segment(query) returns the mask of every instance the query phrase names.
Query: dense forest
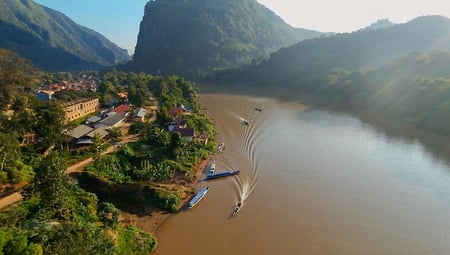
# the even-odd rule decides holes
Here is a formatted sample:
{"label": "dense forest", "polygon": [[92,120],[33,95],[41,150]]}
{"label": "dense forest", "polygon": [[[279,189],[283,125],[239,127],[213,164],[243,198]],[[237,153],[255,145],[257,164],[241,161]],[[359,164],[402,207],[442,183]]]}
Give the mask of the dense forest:
{"label": "dense forest", "polygon": [[[175,213],[182,205],[180,200],[193,192],[183,184],[191,181],[199,161],[206,159],[216,146],[214,140],[215,132],[212,123],[205,117],[196,101],[198,90],[195,84],[178,77],[161,77],[138,73],[128,73],[111,70],[74,73],[50,73],[39,71],[28,61],[9,51],[1,50],[0,55],[0,100],[2,108],[0,115],[0,186],[2,196],[20,189],[24,201],[0,213],[0,254],[149,254],[156,246],[156,239],[150,234],[129,223],[120,221],[121,210],[125,210],[131,204]],[[104,141],[94,136],[94,143],[83,150],[75,150],[69,147],[65,130],[78,124],[64,121],[65,115],[60,103],[88,96],[99,98],[103,105],[110,107],[110,102],[124,103],[111,98],[124,91],[129,95],[128,102],[138,106],[151,106],[155,103],[149,98],[155,98],[159,105],[156,122],[141,123],[137,122],[131,125],[129,132],[137,135],[137,140],[124,144],[112,153],[104,155],[106,148],[121,141],[116,129],[110,130],[110,140]],[[97,92],[71,92],[67,91],[55,93],[55,100],[38,101],[34,93],[38,87],[69,79],[81,79],[86,76],[93,77],[99,82]],[[209,143],[183,140],[178,132],[169,133],[164,127],[172,120],[167,110],[181,104],[190,106],[192,113],[186,117],[187,124],[209,139]],[[66,174],[67,166],[90,157],[94,160],[75,180]],[[38,138],[35,143],[27,144],[21,143],[25,133],[34,133]],[[175,189],[174,182],[181,184]]]}
{"label": "dense forest", "polygon": [[11,50],[32,61],[34,65],[44,70],[51,71],[71,71],[92,69],[96,69],[117,64],[123,62],[128,61],[130,58],[126,50],[120,48],[102,35],[90,29],[79,25],[63,14],[59,12],[40,5],[31,0],[2,0],[0,3],[0,48]]}
{"label": "dense forest", "polygon": [[450,66],[449,57],[450,19],[438,16],[427,16],[418,18],[407,23],[376,30],[362,30],[357,32],[307,40],[272,54],[269,59],[255,65],[251,65],[238,69],[224,71],[216,76],[214,82],[230,84],[246,84],[250,86],[285,89],[290,91],[290,95],[312,105],[343,109],[346,111],[368,116],[375,114],[381,115],[421,129],[446,135],[450,134],[450,124],[445,119],[450,118],[449,93],[450,89],[448,83]]}
{"label": "dense forest", "polygon": [[166,75],[180,75],[190,79],[194,78],[198,79],[209,75],[212,71],[239,66],[253,62],[258,62],[280,48],[287,46],[304,39],[320,35],[320,32],[303,29],[297,29],[288,25],[279,17],[262,5],[253,0],[225,0],[212,1],[206,0],[190,1],[174,0],[162,1],[158,0],[148,2],[145,9],[145,13],[141,23],[139,35],[133,60],[126,65],[127,70],[142,71],[155,74],[160,73]]}

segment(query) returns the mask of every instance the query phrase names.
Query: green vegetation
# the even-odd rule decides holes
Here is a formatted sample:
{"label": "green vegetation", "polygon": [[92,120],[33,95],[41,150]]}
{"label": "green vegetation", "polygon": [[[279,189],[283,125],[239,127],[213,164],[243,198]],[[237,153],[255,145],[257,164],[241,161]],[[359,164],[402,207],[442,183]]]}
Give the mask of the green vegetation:
{"label": "green vegetation", "polygon": [[153,251],[156,246],[156,242],[154,239],[150,238],[149,234],[146,233],[138,229],[132,225],[127,225],[119,232],[118,241],[118,248],[117,255],[126,255],[130,254],[139,255],[148,255],[152,251]]}
{"label": "green vegetation", "polygon": [[18,93],[36,88],[32,81],[32,77],[36,70],[33,65],[29,61],[22,58],[17,54],[10,51],[4,49],[0,49],[0,108],[3,109],[9,104],[11,104]]}
{"label": "green vegetation", "polygon": [[5,0],[0,2],[0,32],[2,39],[0,42],[0,48],[4,48],[17,52],[22,56],[31,60],[37,66],[44,70],[50,71],[63,70],[72,71],[76,70],[97,69],[106,66],[111,66],[121,62],[129,61],[129,57],[126,50],[120,48],[100,34],[90,29],[80,26],[63,14],[55,10],[49,9],[37,4],[31,0]]}
{"label": "green vegetation", "polygon": [[421,129],[442,134],[446,136],[450,135],[450,123],[444,120],[450,119],[450,52],[437,51],[428,55],[414,54],[389,62],[377,68],[361,70],[352,72],[341,70],[331,73],[319,81],[321,85],[311,96],[310,100],[316,104],[345,109],[366,115],[375,114],[382,115]]}
{"label": "green vegetation", "polygon": [[279,17],[267,8],[253,0],[221,0],[211,1],[207,0],[191,1],[174,0],[168,1],[151,1],[147,4],[133,60],[125,66],[127,70],[140,71],[156,74],[160,73],[166,75],[180,75],[187,78],[200,78],[208,76],[215,71],[260,61],[279,48],[287,46],[304,39],[320,35],[319,32],[309,30],[292,28]]}
{"label": "green vegetation", "polygon": [[338,68],[343,68],[351,71],[362,68],[378,66],[399,57],[403,57],[415,52],[424,53],[434,49],[450,50],[450,19],[439,16],[427,16],[417,18],[407,23],[376,30],[361,30],[356,32],[337,34],[333,36],[326,36],[305,40],[291,46],[282,49],[272,54],[269,59],[235,70],[227,70],[215,78],[219,81],[243,83],[250,83],[260,85],[282,84],[287,87],[292,88],[316,87],[316,79],[326,75],[331,71]]}
{"label": "green vegetation", "polygon": [[356,113],[362,116],[381,116],[424,130],[445,135],[450,135],[450,126],[446,120],[450,118],[449,91],[448,83],[450,66],[448,49],[450,51],[450,19],[437,16],[427,16],[418,18],[407,23],[377,30],[363,30],[348,34],[343,34],[306,40],[272,54],[270,59],[264,61],[257,65],[250,65],[238,70],[227,70],[216,77],[216,82],[247,84],[269,88],[275,86],[289,90],[290,96],[295,97],[308,104]]}
{"label": "green vegetation", "polygon": [[[0,187],[20,182],[24,201],[0,214],[0,254],[149,254],[156,246],[155,238],[131,225],[121,225],[119,218],[120,212],[130,206],[151,207],[175,213],[181,205],[181,198],[191,190],[182,185],[191,181],[196,165],[214,150],[214,127],[205,117],[196,101],[198,90],[194,84],[177,77],[154,77],[150,75],[120,72],[114,70],[73,74],[67,73],[22,72],[21,68],[35,70],[28,62],[7,51],[1,51],[0,56],[8,73],[0,73],[1,87],[5,93],[1,94],[2,110],[0,114]],[[105,105],[122,103],[126,100],[138,106],[153,106],[153,96],[165,111],[157,113],[160,118],[156,123],[138,123],[135,131],[140,140],[124,144],[115,153],[102,155],[109,143],[96,136],[90,148],[82,151],[70,150],[64,131],[75,123],[64,124],[64,114],[58,102],[85,97],[86,93],[60,93],[60,100],[38,101],[33,93],[38,85],[50,85],[66,79],[75,79],[86,75],[97,77],[99,90],[88,95],[98,96]],[[182,104],[191,107],[191,115],[186,116],[188,125],[210,140],[207,144],[202,140],[184,140],[178,132],[170,133],[164,127],[171,119],[166,110]],[[92,156],[94,160],[76,182],[65,173],[69,163]],[[22,143],[26,133],[32,133],[38,138],[35,143]],[[121,130],[111,130],[111,141],[120,142]],[[118,98],[119,92],[127,92],[130,97],[123,99]],[[11,72],[17,76],[12,80],[8,78]],[[11,59],[16,59],[16,66]],[[158,124],[161,128],[153,127]]]}
{"label": "green vegetation", "polygon": [[[112,154],[100,156],[85,170],[104,180],[112,187],[99,190],[91,190],[107,201],[126,207],[126,199],[112,194],[118,194],[117,189],[122,189],[135,194],[136,199],[133,203],[145,205],[152,205],[168,211],[176,212],[180,205],[180,192],[165,188],[163,184],[169,184],[180,176],[188,181],[194,176],[197,164],[204,160],[214,151],[216,146],[214,141],[215,133],[213,124],[205,117],[196,101],[198,90],[194,84],[177,77],[154,77],[142,75],[139,83],[135,82],[129,87],[140,91],[147,96],[142,104],[147,105],[151,92],[158,100],[160,109],[156,123],[142,123],[138,122],[131,125],[130,132],[139,135],[139,141],[122,145],[118,151]],[[173,117],[168,115],[168,109],[182,105],[191,107],[191,114],[182,116],[186,121],[188,127],[194,128],[196,133],[208,138],[209,143],[198,139],[191,141],[184,140],[178,132],[168,132],[167,127]],[[102,76],[109,76],[109,80],[122,80],[125,73],[113,71]],[[84,176],[88,182],[94,182],[92,176]],[[113,95],[117,90],[112,86],[108,89]],[[114,184],[129,185],[120,187]],[[155,124],[160,127],[154,127]]]}

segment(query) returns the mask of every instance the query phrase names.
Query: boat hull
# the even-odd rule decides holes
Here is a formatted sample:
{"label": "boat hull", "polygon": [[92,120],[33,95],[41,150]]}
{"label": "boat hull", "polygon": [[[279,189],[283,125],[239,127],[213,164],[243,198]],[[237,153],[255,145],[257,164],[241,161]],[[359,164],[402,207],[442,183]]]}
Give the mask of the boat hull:
{"label": "boat hull", "polygon": [[210,187],[208,186],[206,186],[198,191],[194,197],[189,201],[188,206],[190,208],[191,208],[198,204],[206,194],[208,191]]}
{"label": "boat hull", "polygon": [[240,170],[236,170],[234,171],[230,171],[220,172],[208,175],[207,177],[206,175],[206,180],[217,179],[217,178],[221,178],[238,174],[240,173]]}

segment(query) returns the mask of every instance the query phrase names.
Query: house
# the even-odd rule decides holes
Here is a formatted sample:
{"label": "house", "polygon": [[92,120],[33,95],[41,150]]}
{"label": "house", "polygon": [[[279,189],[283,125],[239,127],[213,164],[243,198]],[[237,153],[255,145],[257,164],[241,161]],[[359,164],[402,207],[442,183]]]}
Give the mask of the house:
{"label": "house", "polygon": [[68,130],[67,135],[73,138],[78,140],[80,138],[87,135],[89,133],[95,129],[86,125],[80,125],[69,131]]}
{"label": "house", "polygon": [[132,116],[133,121],[139,122],[143,122],[145,117],[146,111],[146,109],[142,108],[137,108],[134,112]]}
{"label": "house", "polygon": [[173,107],[168,110],[168,115],[173,117],[182,116],[184,111],[182,107]]}
{"label": "house", "polygon": [[126,94],[122,92],[121,92],[116,95],[122,100],[126,100],[127,98],[127,94]]}
{"label": "house", "polygon": [[63,108],[65,112],[67,121],[71,121],[88,115],[95,112],[99,109],[99,101],[98,97],[93,99],[84,99],[73,102],[63,105]]}
{"label": "house", "polygon": [[187,128],[187,124],[186,120],[183,119],[179,117],[177,117],[170,123],[168,127],[168,131],[171,132],[178,128],[178,129],[182,129]]}
{"label": "house", "polygon": [[182,138],[186,141],[193,141],[193,140],[195,136],[195,132],[194,128],[176,128],[172,131],[180,133]]}
{"label": "house", "polygon": [[181,108],[182,108],[184,112],[189,113],[191,112],[191,108],[182,104],[181,103]]}
{"label": "house", "polygon": [[20,145],[22,146],[24,145],[35,144],[37,142],[37,138],[35,133],[33,132],[25,132],[23,135],[22,140]]}
{"label": "house", "polygon": [[125,116],[129,115],[128,114],[128,112],[130,108],[130,106],[126,104],[122,104],[118,106],[113,109],[112,112],[114,112],[119,114],[123,114]]}
{"label": "house", "polygon": [[103,125],[104,126],[105,126],[108,128],[119,127],[125,120],[125,116],[122,114],[117,113],[108,116],[102,120],[96,123],[94,126],[97,128]]}
{"label": "house", "polygon": [[106,136],[110,134],[109,133],[105,128],[100,127],[100,128],[95,129],[87,134],[86,136],[92,138],[94,138],[95,136],[99,136],[102,139],[106,137]]}
{"label": "house", "polygon": [[79,145],[89,145],[93,143],[93,138],[97,135],[100,139],[104,139],[109,133],[105,128],[100,127],[100,128],[95,129],[83,136],[78,139],[77,140],[76,144]]}
{"label": "house", "polygon": [[93,116],[87,119],[85,124],[88,125],[93,125],[101,120],[102,118],[98,116]]}
{"label": "house", "polygon": [[41,101],[47,101],[52,100],[52,95],[53,97],[54,92],[49,90],[42,90],[38,91],[36,95],[37,95],[37,99]]}

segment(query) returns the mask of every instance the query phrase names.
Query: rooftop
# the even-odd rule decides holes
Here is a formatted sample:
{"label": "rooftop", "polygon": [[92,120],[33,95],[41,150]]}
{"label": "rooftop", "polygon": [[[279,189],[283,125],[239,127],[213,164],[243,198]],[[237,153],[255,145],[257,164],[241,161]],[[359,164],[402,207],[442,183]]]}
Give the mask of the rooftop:
{"label": "rooftop", "polygon": [[84,125],[80,125],[75,128],[71,130],[68,131],[67,135],[68,135],[76,139],[78,139],[83,136],[84,136],[90,132],[94,130],[94,129],[88,126]]}

